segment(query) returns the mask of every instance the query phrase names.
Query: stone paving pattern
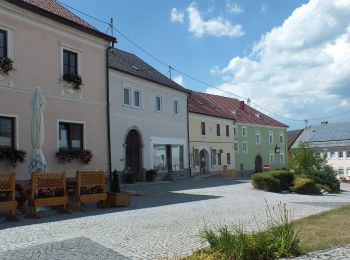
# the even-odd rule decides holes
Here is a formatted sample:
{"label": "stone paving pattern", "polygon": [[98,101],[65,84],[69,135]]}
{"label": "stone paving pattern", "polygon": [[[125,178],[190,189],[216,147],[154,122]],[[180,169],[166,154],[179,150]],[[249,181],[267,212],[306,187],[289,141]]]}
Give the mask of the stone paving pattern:
{"label": "stone paving pattern", "polygon": [[[66,241],[73,241],[84,248],[83,252],[89,251],[97,259],[106,259],[104,255],[113,254],[109,259],[114,259],[123,256],[135,259],[154,259],[160,256],[179,256],[190,254],[195,249],[203,245],[198,237],[198,232],[205,227],[217,227],[221,225],[232,225],[243,220],[250,229],[257,229],[256,220],[261,224],[266,223],[266,201],[271,207],[281,202],[286,203],[293,213],[295,219],[350,203],[350,185],[342,185],[343,193],[334,195],[316,196],[270,193],[254,190],[249,182],[235,180],[230,178],[208,180],[152,184],[139,184],[125,188],[143,196],[132,196],[132,206],[128,208],[95,209],[94,204],[84,213],[72,211],[70,215],[57,215],[54,211],[40,212],[41,220],[30,220],[22,217],[20,222],[16,223],[0,222],[0,260],[13,255],[15,259],[26,259],[29,247],[35,249],[31,255],[31,260],[45,255],[46,248],[62,245],[63,250],[57,252],[58,256],[47,255],[48,258],[72,259],[65,248]],[[90,240],[93,246],[85,246]]]}
{"label": "stone paving pattern", "polygon": [[336,249],[326,250],[313,252],[306,255],[300,256],[301,257],[291,258],[294,260],[343,260],[350,259],[350,245],[346,245],[346,246],[335,248]]}

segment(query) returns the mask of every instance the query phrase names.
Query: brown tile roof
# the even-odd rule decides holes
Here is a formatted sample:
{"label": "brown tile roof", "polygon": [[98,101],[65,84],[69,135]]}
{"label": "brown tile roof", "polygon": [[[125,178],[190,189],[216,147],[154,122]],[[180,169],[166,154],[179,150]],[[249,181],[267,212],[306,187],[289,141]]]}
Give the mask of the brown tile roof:
{"label": "brown tile roof", "polygon": [[287,131],[287,144],[288,150],[289,150],[296,140],[300,135],[303,131],[303,129],[297,129],[299,130],[295,130]]}
{"label": "brown tile roof", "polygon": [[[195,113],[202,114],[235,120],[241,123],[246,123],[282,127],[288,127],[288,126],[258,111],[247,105],[236,99],[227,97],[210,94],[203,93],[199,92],[191,92],[188,103],[188,111]],[[242,105],[244,104],[244,110],[242,110]]]}
{"label": "brown tile roof", "polygon": [[99,31],[91,25],[76,15],[60,4],[55,0],[5,0],[10,3],[39,14],[59,22],[81,30],[107,40],[111,41],[115,41],[115,38],[103,33]]}

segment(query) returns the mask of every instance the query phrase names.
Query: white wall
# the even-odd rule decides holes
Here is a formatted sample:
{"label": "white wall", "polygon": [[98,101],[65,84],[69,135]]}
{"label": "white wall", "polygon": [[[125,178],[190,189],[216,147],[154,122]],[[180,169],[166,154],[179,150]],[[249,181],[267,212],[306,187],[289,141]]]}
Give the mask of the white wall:
{"label": "white wall", "polygon": [[[146,169],[153,169],[152,160],[152,144],[160,140],[165,140],[169,144],[184,144],[184,169],[188,168],[188,144],[187,121],[187,94],[167,87],[120,72],[116,70],[109,69],[110,100],[111,136],[112,168],[121,171],[125,168],[125,149],[123,145],[128,132],[132,129],[137,129],[141,135],[142,141],[144,146],[142,150],[142,167]],[[136,107],[123,105],[123,86],[127,86],[142,91],[141,109]],[[162,95],[162,112],[156,112],[155,100],[157,95]],[[173,102],[174,98],[179,99],[179,115],[173,114]]]}

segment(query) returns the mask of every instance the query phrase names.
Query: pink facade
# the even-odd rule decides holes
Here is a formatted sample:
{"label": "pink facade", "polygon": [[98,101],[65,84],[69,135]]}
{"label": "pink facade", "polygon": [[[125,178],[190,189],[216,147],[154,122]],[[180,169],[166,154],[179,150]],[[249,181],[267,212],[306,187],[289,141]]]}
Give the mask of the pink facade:
{"label": "pink facade", "polygon": [[[8,76],[0,74],[0,116],[11,117],[15,118],[15,145],[17,149],[25,150],[27,154],[26,162],[18,164],[15,169],[6,161],[0,161],[0,172],[16,171],[18,180],[30,179],[30,175],[27,169],[31,150],[31,117],[32,113],[31,102],[34,90],[39,86],[43,90],[47,103],[44,113],[45,127],[45,140],[43,150],[47,161],[48,171],[66,171],[69,176],[74,176],[76,170],[108,170],[107,111],[106,80],[106,52],[109,42],[105,40],[71,27],[5,2],[1,0],[0,7],[0,30],[7,31],[8,57],[13,59],[13,65],[16,70]],[[87,165],[75,160],[69,163],[60,163],[55,155],[59,148],[59,121],[74,123],[79,123],[83,129],[83,144],[84,148],[92,151],[93,155],[91,162]],[[77,53],[78,73],[82,77],[83,84],[80,91],[74,91],[72,87],[60,80],[63,72],[63,49]]]}

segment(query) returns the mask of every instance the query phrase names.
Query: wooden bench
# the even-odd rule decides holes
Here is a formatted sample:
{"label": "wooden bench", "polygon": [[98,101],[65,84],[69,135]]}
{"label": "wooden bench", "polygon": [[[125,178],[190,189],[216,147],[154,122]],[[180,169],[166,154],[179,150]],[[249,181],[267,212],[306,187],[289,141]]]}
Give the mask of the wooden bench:
{"label": "wooden bench", "polygon": [[38,218],[36,210],[37,207],[52,206],[58,206],[62,205],[64,208],[59,210],[59,213],[68,213],[67,209],[68,199],[66,188],[66,172],[60,173],[32,173],[31,178],[31,185],[29,203],[31,207],[31,212],[26,217],[33,218]]}
{"label": "wooden bench", "polygon": [[1,174],[0,175],[0,192],[2,193],[6,193],[7,197],[7,199],[3,201],[0,201],[0,211],[10,211],[10,213],[5,219],[8,221],[18,221],[16,214],[17,202],[15,197],[16,193],[16,174],[14,173],[3,173]]}
{"label": "wooden bench", "polygon": [[76,171],[77,191],[77,206],[78,210],[84,211],[85,210],[81,207],[81,203],[90,202],[100,202],[102,203],[101,207],[107,207],[106,203],[107,195],[105,191],[105,173],[102,171],[93,172],[83,171]]}

